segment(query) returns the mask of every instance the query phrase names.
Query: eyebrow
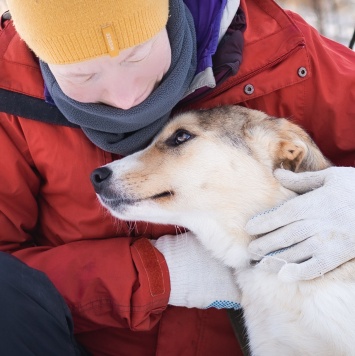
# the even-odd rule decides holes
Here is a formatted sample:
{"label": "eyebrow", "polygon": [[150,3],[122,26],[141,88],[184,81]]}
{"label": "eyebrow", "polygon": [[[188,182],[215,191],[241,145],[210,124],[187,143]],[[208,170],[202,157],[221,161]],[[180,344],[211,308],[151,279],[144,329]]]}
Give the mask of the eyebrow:
{"label": "eyebrow", "polygon": [[157,35],[156,37],[145,42],[141,44],[136,46],[133,50],[128,57],[125,58],[125,60],[130,58],[135,55],[142,49],[147,46],[150,45],[150,49],[149,54],[152,50],[154,45],[158,38]]}
{"label": "eyebrow", "polygon": [[[136,55],[139,51],[144,49],[145,47],[149,45],[150,44],[146,42],[146,43],[141,44],[136,46],[132,51],[125,59],[125,60],[130,58]],[[152,44],[150,49],[151,50],[152,48]]]}

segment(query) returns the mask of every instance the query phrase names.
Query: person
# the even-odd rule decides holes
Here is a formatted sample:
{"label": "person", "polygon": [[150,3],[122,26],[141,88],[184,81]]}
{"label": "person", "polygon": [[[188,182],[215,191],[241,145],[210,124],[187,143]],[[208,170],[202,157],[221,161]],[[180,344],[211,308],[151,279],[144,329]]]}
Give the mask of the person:
{"label": "person", "polygon": [[[285,186],[298,192],[299,196],[250,220],[246,228],[250,233],[261,235],[250,245],[251,257],[262,261],[255,268],[267,268],[287,281],[316,278],[355,257],[355,175],[353,166],[355,162],[355,89],[354,52],[320,35],[298,15],[281,9],[273,0],[202,0],[147,0],[143,2],[129,0],[33,1],[7,0],[10,12],[2,17],[0,37],[1,68],[0,77],[0,149],[1,153],[0,200],[0,288],[1,334],[0,353],[6,355],[200,355],[242,355],[225,309],[238,307],[240,292],[233,282],[233,272],[211,257],[183,227],[161,226],[139,222],[116,222],[100,205],[90,184],[90,174],[95,168],[145,147],[173,113],[182,110],[237,104],[264,111],[271,115],[288,118],[304,127],[335,166],[320,172],[299,174],[278,170],[274,173]],[[276,250],[287,264],[280,264],[264,256]]]}

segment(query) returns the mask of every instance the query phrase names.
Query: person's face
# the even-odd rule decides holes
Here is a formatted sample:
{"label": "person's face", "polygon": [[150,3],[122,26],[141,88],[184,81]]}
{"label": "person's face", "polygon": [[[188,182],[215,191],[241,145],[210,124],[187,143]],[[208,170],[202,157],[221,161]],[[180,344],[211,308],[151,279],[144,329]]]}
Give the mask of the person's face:
{"label": "person's face", "polygon": [[111,57],[107,55],[90,60],[72,64],[59,65],[49,64],[49,67],[63,92],[69,97],[77,101],[85,103],[102,103],[122,109],[129,109],[143,102],[152,92],[158,85],[169,68],[171,63],[171,49],[166,29],[164,29],[151,39],[143,44],[130,48],[121,51],[119,55],[115,57]]}

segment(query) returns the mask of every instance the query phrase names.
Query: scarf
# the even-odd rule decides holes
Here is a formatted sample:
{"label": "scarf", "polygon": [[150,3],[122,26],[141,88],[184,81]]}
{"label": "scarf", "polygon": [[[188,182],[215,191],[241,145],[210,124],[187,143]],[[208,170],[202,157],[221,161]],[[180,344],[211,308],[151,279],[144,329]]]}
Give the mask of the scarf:
{"label": "scarf", "polygon": [[79,125],[89,140],[102,149],[106,151],[122,155],[127,155],[146,147],[169,119],[172,109],[184,96],[194,76],[197,64],[196,53],[196,38],[193,18],[189,10],[181,0],[170,0],[170,13],[167,25],[167,30],[171,46],[172,56],[171,66],[159,85],[144,102],[132,108],[125,110],[112,107],[103,104],[81,103],[70,98],[63,93],[46,63],[40,62],[42,72],[46,86],[54,102],[58,108],[70,122]]}

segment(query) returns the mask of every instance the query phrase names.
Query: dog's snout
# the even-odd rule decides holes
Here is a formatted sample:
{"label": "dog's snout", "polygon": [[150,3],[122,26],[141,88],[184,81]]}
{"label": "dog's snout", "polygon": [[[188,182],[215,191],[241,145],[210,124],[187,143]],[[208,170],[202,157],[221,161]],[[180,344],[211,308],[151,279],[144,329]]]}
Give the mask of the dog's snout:
{"label": "dog's snout", "polygon": [[91,181],[93,185],[96,192],[97,193],[99,193],[109,180],[109,179],[112,174],[112,170],[106,167],[101,167],[94,170],[91,175]]}

